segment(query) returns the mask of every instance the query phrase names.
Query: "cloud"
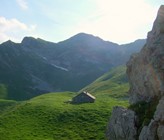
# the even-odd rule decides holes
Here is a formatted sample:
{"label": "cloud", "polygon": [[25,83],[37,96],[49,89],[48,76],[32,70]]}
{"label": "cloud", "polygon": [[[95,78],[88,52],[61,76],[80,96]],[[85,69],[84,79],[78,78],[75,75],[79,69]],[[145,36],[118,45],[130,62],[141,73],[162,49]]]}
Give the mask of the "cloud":
{"label": "cloud", "polygon": [[26,0],[16,0],[16,1],[21,8],[23,10],[27,10],[28,9],[28,5]]}
{"label": "cloud", "polygon": [[20,41],[20,37],[21,38],[26,35],[28,34],[32,34],[35,30],[37,26],[35,25],[27,25],[14,18],[12,19],[7,19],[4,17],[0,17],[0,42],[3,42],[9,39],[10,39],[17,42],[18,41]]}
{"label": "cloud", "polygon": [[[118,43],[126,43],[134,40],[140,38],[146,38],[147,32],[152,29],[151,28],[156,15],[156,8],[155,8],[149,4],[142,0],[136,0],[138,1],[132,0],[126,0],[122,1],[118,0],[93,0],[96,1],[97,6],[96,11],[93,16],[87,19],[88,20],[85,19],[81,22],[78,25],[75,30],[75,32],[85,32],[93,34],[102,37],[103,39],[112,41]],[[92,17],[96,17],[94,19],[94,21]]]}
{"label": "cloud", "polygon": [[3,32],[8,31],[6,30],[16,29],[27,30],[28,28],[25,24],[21,22],[16,19],[14,19],[14,18],[9,20],[4,17],[0,17],[0,31]]}

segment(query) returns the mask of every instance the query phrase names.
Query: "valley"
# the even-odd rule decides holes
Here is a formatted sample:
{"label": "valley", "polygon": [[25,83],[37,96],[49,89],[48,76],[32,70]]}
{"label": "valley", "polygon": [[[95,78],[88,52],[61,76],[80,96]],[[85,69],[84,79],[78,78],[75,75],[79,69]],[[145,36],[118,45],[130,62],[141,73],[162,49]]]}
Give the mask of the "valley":
{"label": "valley", "polygon": [[0,6],[0,112],[0,140],[164,140],[164,9],[163,0],[152,1],[144,0],[133,1],[127,0],[122,1],[102,0],[84,0],[80,1],[74,0],[49,0],[45,1],[23,0],[2,0]]}
{"label": "valley", "polygon": [[[107,128],[106,122],[108,122],[109,117],[111,114],[113,106],[117,105],[126,107],[129,105],[127,96],[128,87],[128,83],[125,77],[125,73],[126,69],[125,66],[121,66],[104,75],[98,79],[90,85],[85,88],[96,97],[95,103],[73,104],[68,103],[74,96],[79,94],[74,92],[61,92],[44,94],[26,101],[18,101],[0,100],[0,132],[1,140],[11,140],[15,139],[30,140],[34,139],[37,140],[58,140],[56,139],[65,140],[71,139],[78,140],[86,140],[90,139],[99,140],[104,140],[105,138],[106,126]],[[103,88],[102,93],[99,87],[98,93],[95,89],[98,87],[93,83],[100,83]],[[105,83],[101,83],[102,80]]]}
{"label": "valley", "polygon": [[[113,106],[129,106],[128,99],[129,98],[128,94],[129,86],[126,74],[126,68],[125,64],[131,54],[140,50],[145,42],[145,40],[138,40],[132,43],[123,45],[122,46],[111,42],[105,41],[97,37],[88,34],[80,33],[64,41],[57,43],[48,42],[41,39],[37,39],[30,37],[25,37],[21,43],[15,43],[11,41],[8,41],[0,45],[0,55],[1,59],[0,76],[1,76],[0,83],[0,132],[1,140],[33,140],[31,139],[40,140],[66,140],[70,139],[77,140],[86,140],[91,139],[98,140],[102,140],[106,139],[106,133],[107,123],[112,112]],[[87,91],[97,98],[96,99],[95,103],[73,104],[68,103],[71,99],[82,91]]]}

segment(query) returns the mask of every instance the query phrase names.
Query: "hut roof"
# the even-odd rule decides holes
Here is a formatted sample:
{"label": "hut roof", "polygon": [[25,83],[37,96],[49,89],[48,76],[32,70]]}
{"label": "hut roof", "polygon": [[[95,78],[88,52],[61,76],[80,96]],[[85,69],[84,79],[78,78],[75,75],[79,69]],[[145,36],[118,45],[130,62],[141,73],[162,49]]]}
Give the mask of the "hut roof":
{"label": "hut roof", "polygon": [[85,91],[84,91],[80,94],[84,93],[82,94],[85,94],[90,97],[94,99],[96,99],[94,96],[89,93]]}
{"label": "hut roof", "polygon": [[96,98],[89,93],[84,91],[82,92],[76,96],[72,98],[72,103],[93,103],[94,102]]}

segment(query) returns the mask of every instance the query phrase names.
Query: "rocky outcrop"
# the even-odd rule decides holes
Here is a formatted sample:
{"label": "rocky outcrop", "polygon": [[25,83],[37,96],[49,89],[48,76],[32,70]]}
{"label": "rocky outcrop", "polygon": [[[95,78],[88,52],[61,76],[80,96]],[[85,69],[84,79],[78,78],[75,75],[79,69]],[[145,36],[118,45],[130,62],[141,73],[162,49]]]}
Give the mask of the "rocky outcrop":
{"label": "rocky outcrop", "polygon": [[[108,129],[107,134],[108,139],[113,140],[153,140],[164,140],[164,5],[159,8],[157,17],[154,23],[152,31],[148,33],[147,41],[145,46],[138,54],[134,54],[128,62],[127,65],[127,72],[129,80],[130,86],[129,95],[130,93],[130,102],[131,106],[139,105],[138,112],[135,113],[139,116],[132,116],[131,113],[127,113],[121,110],[126,110],[126,112],[133,112],[134,115],[135,112],[131,110],[127,110],[122,108],[114,108],[112,116],[109,125]],[[141,110],[145,109],[143,116],[137,113]],[[153,111],[152,107],[156,110],[150,113],[149,110]],[[125,131],[130,128],[131,128],[131,131]],[[146,105],[146,107],[141,107],[141,105]],[[153,116],[150,118],[151,114]],[[132,119],[133,117],[133,121],[131,121]],[[143,103],[145,104],[140,104]],[[126,122],[125,120],[126,117]]]}
{"label": "rocky outcrop", "polygon": [[156,130],[157,132],[157,125],[158,125],[156,121],[150,121],[152,122],[148,125],[150,126],[145,126],[143,127],[141,132],[139,136],[139,140],[158,140],[157,137]]}
{"label": "rocky outcrop", "polygon": [[126,109],[122,107],[114,107],[110,121],[110,123],[108,127],[107,136],[110,140],[134,140],[136,139],[137,131],[136,125],[137,119],[134,111],[127,109]]}
{"label": "rocky outcrop", "polygon": [[161,93],[164,89],[164,6],[161,6],[158,13],[157,17],[154,23],[152,31],[148,33],[147,43],[141,51],[140,53],[133,55],[127,64],[127,73],[129,78],[130,86],[130,92],[129,90],[130,96],[130,102],[131,104],[136,103],[140,101],[150,101],[153,97],[157,96],[159,97]]}
{"label": "rocky outcrop", "polygon": [[161,100],[160,100],[155,113],[154,117],[151,121],[148,126],[145,126],[143,127],[139,137],[139,140],[163,140],[164,138],[164,108],[163,110],[164,104],[164,95]]}
{"label": "rocky outcrop", "polygon": [[158,105],[155,113],[154,116],[155,121],[157,121],[164,122],[164,95],[159,102],[159,104]]}

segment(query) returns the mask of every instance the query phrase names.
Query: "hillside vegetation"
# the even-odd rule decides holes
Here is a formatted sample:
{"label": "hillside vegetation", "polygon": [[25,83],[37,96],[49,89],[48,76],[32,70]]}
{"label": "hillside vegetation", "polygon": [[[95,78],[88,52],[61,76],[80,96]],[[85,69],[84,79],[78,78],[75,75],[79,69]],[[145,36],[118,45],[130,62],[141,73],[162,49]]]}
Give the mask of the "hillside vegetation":
{"label": "hillside vegetation", "polygon": [[1,140],[33,140],[31,139],[38,140],[86,140],[90,139],[95,140],[100,140],[105,139],[105,135],[106,125],[111,114],[111,109],[112,111],[113,106],[117,105],[126,106],[128,105],[127,101],[123,101],[112,98],[97,98],[96,102],[93,103],[74,105],[67,103],[65,103],[77,94],[75,93],[65,92],[63,93],[52,93],[39,96],[31,100],[22,102],[14,106],[10,111],[4,112],[0,115],[0,132]]}
{"label": "hillside vegetation", "polygon": [[[125,67],[120,67],[115,70],[113,70],[101,77],[88,87],[88,88],[96,98],[95,103],[89,103],[74,105],[67,102],[73,97],[77,95],[77,93],[71,92],[62,92],[45,94],[34,98],[30,100],[21,102],[17,102],[4,100],[0,100],[0,112],[1,110],[0,119],[0,139],[3,140],[90,140],[104,140],[105,138],[106,126],[112,111],[113,106],[119,105],[120,106],[128,106],[127,98],[122,97],[127,97],[126,93],[128,89],[126,78],[124,77],[125,71]],[[109,85],[104,88],[102,87],[105,83]],[[126,84],[126,87],[122,86]]]}
{"label": "hillside vegetation", "polygon": [[85,90],[93,94],[93,95],[102,96],[106,96],[118,98],[127,98],[128,96],[127,92],[129,88],[129,85],[126,73],[126,66],[120,66],[115,68],[114,68],[96,80],[92,83],[81,90],[80,91],[80,92],[84,90]]}

